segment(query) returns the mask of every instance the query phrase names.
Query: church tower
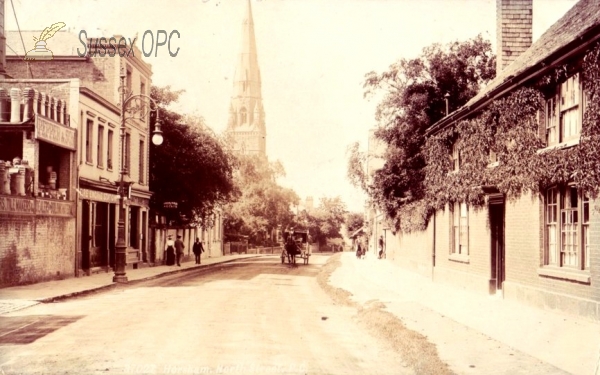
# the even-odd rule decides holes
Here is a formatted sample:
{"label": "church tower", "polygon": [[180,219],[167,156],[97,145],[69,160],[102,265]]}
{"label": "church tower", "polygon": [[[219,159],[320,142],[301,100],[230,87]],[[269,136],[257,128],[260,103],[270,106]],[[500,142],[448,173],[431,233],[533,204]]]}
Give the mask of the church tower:
{"label": "church tower", "polygon": [[233,144],[233,150],[239,153],[266,157],[266,138],[265,115],[262,101],[260,72],[258,64],[253,20],[251,6],[251,0],[247,0],[247,7],[245,16],[242,22],[242,40],[233,82],[233,92],[230,105],[227,132]]}

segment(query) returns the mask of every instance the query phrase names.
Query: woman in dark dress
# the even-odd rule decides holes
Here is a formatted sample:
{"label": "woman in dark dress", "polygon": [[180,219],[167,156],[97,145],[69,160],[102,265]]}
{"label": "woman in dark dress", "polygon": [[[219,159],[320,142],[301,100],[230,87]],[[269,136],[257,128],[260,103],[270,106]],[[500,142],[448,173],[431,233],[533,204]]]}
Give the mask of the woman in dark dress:
{"label": "woman in dark dress", "polygon": [[171,235],[169,235],[166,244],[166,265],[170,266],[175,264],[175,253],[174,242]]}

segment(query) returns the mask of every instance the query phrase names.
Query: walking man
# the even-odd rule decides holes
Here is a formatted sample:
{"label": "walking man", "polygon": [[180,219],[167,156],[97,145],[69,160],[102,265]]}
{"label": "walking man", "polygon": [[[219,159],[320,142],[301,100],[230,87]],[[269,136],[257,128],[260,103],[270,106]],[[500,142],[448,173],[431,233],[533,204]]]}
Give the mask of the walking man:
{"label": "walking man", "polygon": [[197,237],[195,242],[193,245],[193,252],[195,256],[196,265],[197,264],[201,264],[201,253],[205,252],[204,251],[203,245],[202,242],[201,243],[198,237]]}
{"label": "walking man", "polygon": [[177,265],[180,266],[181,266],[180,261],[181,263],[181,258],[183,255],[183,250],[185,247],[183,241],[181,240],[182,236],[178,234],[177,239],[174,244],[175,245],[176,255]]}
{"label": "walking man", "polygon": [[379,248],[378,259],[382,259],[382,257],[384,253],[384,240],[382,235],[381,235],[378,242]]}

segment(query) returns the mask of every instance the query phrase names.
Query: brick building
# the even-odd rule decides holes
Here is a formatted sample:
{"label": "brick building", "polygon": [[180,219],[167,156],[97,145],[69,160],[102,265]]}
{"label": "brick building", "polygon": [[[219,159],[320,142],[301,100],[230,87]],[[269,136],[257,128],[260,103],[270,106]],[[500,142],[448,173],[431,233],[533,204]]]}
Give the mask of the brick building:
{"label": "brick building", "polygon": [[76,129],[69,121],[69,108],[76,108],[77,104],[73,102],[72,92],[77,90],[77,82],[73,80],[41,80],[34,82],[23,80],[2,80],[0,84],[0,238],[0,286],[30,283],[73,275],[76,243],[76,203],[72,188],[75,176]]}
{"label": "brick building", "polygon": [[[71,93],[70,126],[77,129],[77,154],[75,159],[77,176],[73,183],[77,205],[76,245],[75,274],[83,274],[109,270],[113,265],[119,213],[116,182],[119,178],[121,153],[120,118],[120,76],[122,71],[125,75],[125,88],[128,93],[150,95],[152,67],[140,59],[141,51],[134,46],[131,54],[98,54],[99,49],[109,48],[108,44],[98,45],[95,39],[88,39],[87,55],[79,56],[84,49],[77,35],[60,31],[48,40],[48,47],[53,53],[53,59],[48,61],[23,61],[24,52],[18,32],[6,32],[6,42],[11,48],[7,58],[7,70],[8,76],[36,81],[40,79],[49,80],[70,79],[78,83],[78,87]],[[148,260],[149,201],[151,196],[149,189],[149,168],[150,116],[131,116],[128,112],[123,146],[126,180],[132,184],[126,204],[125,226],[127,249],[127,265],[133,267]],[[40,32],[22,32],[24,40],[31,40]]]}
{"label": "brick building", "polygon": [[[485,205],[477,210],[464,202],[452,202],[434,213],[423,231],[396,235],[392,242],[388,236],[388,258],[405,267],[430,276],[435,280],[486,293],[496,294],[540,307],[564,311],[600,321],[600,201],[591,198],[573,182],[552,185],[535,193],[526,193],[516,200],[509,200],[493,186],[481,187],[485,193]],[[429,138],[455,126],[459,121],[471,118],[495,100],[506,97],[520,88],[535,84],[558,68],[569,65],[565,78],[556,82],[545,92],[545,109],[538,112],[539,141],[544,144],[537,154],[557,150],[578,149],[581,137],[583,115],[590,99],[581,78],[583,56],[598,45],[600,38],[600,4],[593,0],[581,0],[531,45],[532,0],[498,0],[498,33],[497,76],[476,97],[432,126],[426,134]],[[447,156],[453,159],[455,171],[461,168],[460,149],[455,149]],[[490,153],[490,169],[503,162]]]}

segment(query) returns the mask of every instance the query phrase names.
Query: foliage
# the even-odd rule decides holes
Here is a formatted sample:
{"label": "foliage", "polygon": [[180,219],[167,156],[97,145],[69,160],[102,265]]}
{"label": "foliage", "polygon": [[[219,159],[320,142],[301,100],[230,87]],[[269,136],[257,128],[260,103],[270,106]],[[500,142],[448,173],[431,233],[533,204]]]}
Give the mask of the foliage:
{"label": "foliage", "polygon": [[280,161],[270,163],[264,158],[256,156],[238,155],[236,161],[235,184],[237,188],[236,199],[225,206],[224,213],[224,227],[228,235],[239,234],[248,236],[251,243],[256,243],[264,240],[273,229],[280,225],[284,228],[292,222],[294,217],[291,207],[298,204],[299,198],[293,190],[280,186],[277,182],[277,178],[286,174]]}
{"label": "foliage", "polygon": [[364,214],[360,213],[351,212],[346,215],[345,222],[348,233],[350,234],[364,226]]}
{"label": "foliage", "polygon": [[[495,75],[495,58],[492,52],[490,42],[479,36],[465,42],[456,42],[443,46],[436,44],[424,49],[419,57],[412,59],[401,59],[380,75],[370,71],[366,76],[365,88],[367,96],[384,91],[384,97],[378,106],[376,116],[379,126],[376,136],[388,144],[383,168],[376,172],[369,190],[369,194],[377,206],[398,224],[397,214],[403,205],[423,199],[426,193],[424,185],[425,175],[424,133],[427,128],[446,115],[445,95],[448,94],[448,104],[450,111],[463,105],[479,91],[480,87],[490,81]],[[356,157],[351,157],[349,170],[355,170],[358,164]]]}
{"label": "foliage", "polygon": [[598,194],[598,190],[600,186],[600,42],[585,56],[583,63],[583,72],[584,88],[589,95],[588,106],[583,118],[581,142],[578,151],[576,164],[580,167],[577,174],[575,172],[575,181],[595,199]]}
{"label": "foliage", "polygon": [[[504,194],[509,201],[528,193],[536,194],[553,185],[573,182],[593,197],[597,197],[600,187],[600,42],[587,51],[582,61],[573,61],[557,67],[536,82],[531,82],[505,96],[495,100],[479,111],[428,138],[422,150],[424,168],[419,172],[404,167],[408,156],[417,155],[406,152],[406,145],[401,143],[402,137],[390,137],[390,127],[382,133],[396,150],[388,155],[388,169],[377,175],[371,194],[395,221],[396,227],[406,232],[426,229],[428,219],[433,211],[453,202],[466,202],[476,208],[483,206],[486,190],[493,189]],[[582,66],[581,78],[588,98],[584,112],[580,141],[577,147],[545,147],[545,119],[544,110],[545,98],[553,94],[555,89]],[[423,194],[410,197],[403,185],[408,185],[408,180],[415,184],[422,182]],[[460,150],[460,168],[455,172],[452,157],[453,144]],[[497,155],[497,163],[490,164],[490,153]],[[404,131],[405,135],[419,128],[407,127]],[[401,194],[393,193],[393,189],[400,189]],[[413,115],[421,122],[423,116]],[[401,154],[400,158],[394,159],[394,154]]]}
{"label": "foliage", "polygon": [[[188,117],[185,122],[182,116],[167,109],[169,105],[176,101],[180,92],[171,91],[169,87],[158,88],[153,86],[151,90],[151,97],[159,104],[160,123],[165,143],[159,146],[150,145],[150,188],[154,193],[151,202],[152,208],[160,212],[165,212],[177,221],[186,218],[192,222],[207,224],[216,207],[224,204],[231,199],[234,192],[233,175],[233,161],[231,155],[227,152],[223,142],[205,125],[202,118]],[[178,206],[175,212],[166,212],[162,206],[164,202],[177,202]],[[153,127],[157,117],[152,113],[151,122]]]}
{"label": "foliage", "polygon": [[301,212],[297,221],[300,226],[306,227],[309,231],[312,239],[322,245],[329,239],[342,238],[341,231],[341,227],[345,220],[347,210],[345,205],[339,196],[332,198],[324,197],[320,199],[319,205],[314,211],[309,213],[305,211]]}
{"label": "foliage", "polygon": [[[579,146],[568,148],[544,148],[544,93],[548,93],[549,85],[559,86],[574,70],[575,62],[570,66],[560,66],[531,86],[519,88],[506,97],[495,100],[482,111],[463,121],[442,131],[428,139],[425,149],[427,166],[425,166],[427,193],[423,202],[430,210],[442,208],[446,203],[464,201],[477,208],[484,203],[484,187],[493,186],[509,200],[514,200],[526,193],[536,194],[553,185],[574,182],[593,197],[597,196],[600,185],[600,46],[598,43],[583,59],[583,80],[589,99],[583,115],[582,133]],[[450,157],[453,143],[461,150],[459,171],[453,171]],[[489,151],[496,152],[499,161],[497,166],[489,166]],[[414,222],[421,218],[426,224],[427,218],[407,212]]]}
{"label": "foliage", "polygon": [[349,154],[347,166],[347,176],[351,184],[355,187],[359,188],[368,193],[367,177],[366,172],[367,156],[363,153],[359,151],[359,144],[360,143],[356,142],[348,147],[347,153]]}

